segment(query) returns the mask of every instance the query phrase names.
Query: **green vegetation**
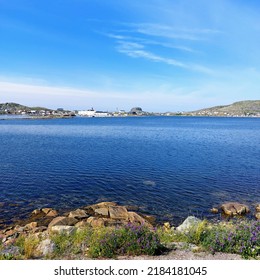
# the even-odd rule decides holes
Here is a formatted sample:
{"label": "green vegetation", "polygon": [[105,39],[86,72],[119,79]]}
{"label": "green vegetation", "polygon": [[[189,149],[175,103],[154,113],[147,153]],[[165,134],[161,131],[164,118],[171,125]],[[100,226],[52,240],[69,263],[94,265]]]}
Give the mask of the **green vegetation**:
{"label": "green vegetation", "polygon": [[191,112],[187,114],[196,115],[217,116],[259,116],[260,114],[260,100],[247,100],[249,101],[244,101],[236,102],[230,105],[221,106],[217,106],[203,109]]}
{"label": "green vegetation", "polygon": [[[93,228],[89,226],[76,231],[72,234],[51,234],[49,237],[53,243],[55,250],[44,258],[49,259],[67,259],[102,258],[115,258],[121,255],[127,256],[148,255],[158,255],[164,251],[171,244],[177,244],[177,242],[182,242],[188,249],[190,244],[195,244],[197,247],[196,251],[205,251],[214,254],[217,252],[240,254],[244,259],[253,258],[258,259],[260,256],[260,221],[239,220],[235,220],[231,222],[222,222],[213,224],[205,220],[183,232],[172,229],[163,227],[153,230],[145,226],[137,226],[130,224],[124,227],[105,227]],[[18,250],[20,254],[9,251],[4,251],[4,245],[0,246],[0,259],[4,260],[42,258],[37,248],[40,243],[45,237],[41,237],[33,235],[26,236],[20,236],[13,244]],[[174,249],[174,245],[170,248]]]}
{"label": "green vegetation", "polygon": [[137,226],[129,224],[126,227],[113,229],[110,231],[105,230],[99,232],[95,238],[91,240],[88,253],[90,257],[105,257],[109,258],[114,257],[117,255],[154,255],[159,252],[162,246],[161,245],[157,233],[144,226]]}
{"label": "green vegetation", "polygon": [[255,222],[241,221],[234,224],[228,226],[224,226],[220,227],[214,226],[211,228],[207,228],[203,234],[201,240],[202,245],[213,253],[218,252],[235,253],[240,254],[246,259],[251,257],[254,258],[260,256],[260,222]]}
{"label": "green vegetation", "polygon": [[8,112],[14,114],[20,111],[29,111],[34,110],[38,111],[43,110],[49,110],[49,109],[42,107],[30,107],[15,103],[1,103],[0,106],[0,114],[6,114]]}
{"label": "green vegetation", "polygon": [[162,229],[159,230],[159,237],[162,243],[177,242],[183,242],[192,243],[200,246],[202,250],[208,251],[214,254],[218,252],[240,254],[244,259],[252,258],[256,258],[260,256],[260,221],[236,220],[232,222],[224,223],[212,224],[204,220],[196,226],[191,228],[187,231],[181,233],[177,231],[165,231]]}
{"label": "green vegetation", "polygon": [[82,254],[92,258],[112,258],[118,255],[140,255],[142,254],[153,255],[159,252],[161,245],[157,234],[144,226],[126,225],[128,226],[117,228],[107,228],[103,227],[95,229],[88,227],[69,236],[65,234],[56,234],[52,236],[52,240],[55,244],[56,249],[52,257],[56,258],[58,257],[78,254]]}
{"label": "green vegetation", "polygon": [[90,242],[91,238],[93,238],[94,231],[91,227],[87,227],[85,228],[80,230],[73,233],[73,234],[69,235],[65,233],[59,234],[53,234],[51,235],[51,239],[54,243],[55,244],[55,248],[54,252],[52,256],[49,257],[54,258],[61,258],[65,257],[65,258],[72,255],[85,254],[87,247]]}

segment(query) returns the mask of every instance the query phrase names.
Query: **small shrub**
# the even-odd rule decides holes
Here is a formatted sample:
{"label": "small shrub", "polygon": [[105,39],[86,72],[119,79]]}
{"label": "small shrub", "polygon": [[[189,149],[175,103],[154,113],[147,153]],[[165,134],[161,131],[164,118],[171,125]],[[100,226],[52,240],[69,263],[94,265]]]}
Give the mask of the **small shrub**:
{"label": "small shrub", "polygon": [[29,237],[25,238],[24,245],[24,255],[26,259],[28,259],[34,257],[36,249],[39,244],[39,239],[34,236],[27,236]]}
{"label": "small shrub", "polygon": [[188,238],[187,235],[181,232],[179,232],[175,230],[165,230],[164,227],[160,227],[157,229],[157,233],[159,237],[161,243],[164,244],[174,242],[188,242]]}
{"label": "small shrub", "polygon": [[21,235],[20,235],[15,242],[15,245],[18,247],[21,254],[22,256],[24,253],[24,248],[25,240],[25,236]]}
{"label": "small shrub", "polygon": [[54,255],[58,256],[62,256],[64,254],[68,252],[72,244],[72,240],[71,236],[68,235],[64,233],[60,234],[55,234],[51,236],[51,240],[55,243],[55,246]]}
{"label": "small shrub", "polygon": [[35,255],[36,249],[40,241],[38,238],[32,235],[30,235],[27,237],[20,235],[15,242],[15,244],[19,249],[20,253],[23,258],[28,259],[33,258]]}
{"label": "small shrub", "polygon": [[233,225],[228,227],[221,226],[217,225],[207,230],[202,241],[202,244],[213,253],[218,252],[234,253],[241,254],[245,258],[251,257],[255,258],[260,255],[260,221],[240,221]]}
{"label": "small shrub", "polygon": [[99,231],[97,235],[93,236],[89,248],[88,252],[89,256],[94,258],[103,257],[111,258],[117,255],[139,255],[144,254],[153,255],[157,253],[161,246],[158,235],[145,226],[137,226],[130,224],[122,228],[115,228],[117,229]]}
{"label": "small shrub", "polygon": [[72,237],[72,253],[77,254],[81,253],[86,251],[88,244],[90,243],[91,237],[93,233],[93,229],[89,227],[86,227],[86,228],[79,230],[74,233]]}
{"label": "small shrub", "polygon": [[55,243],[55,249],[53,257],[61,257],[66,254],[67,258],[69,254],[79,254],[86,250],[86,247],[92,235],[92,229],[88,227],[85,228],[77,231],[70,235],[69,235],[65,233],[58,234],[54,234],[51,236],[51,240]]}
{"label": "small shrub", "polygon": [[187,240],[189,243],[200,244],[200,243],[204,238],[207,228],[207,222],[208,221],[204,220],[203,221],[192,227],[189,230],[186,234],[187,236]]}

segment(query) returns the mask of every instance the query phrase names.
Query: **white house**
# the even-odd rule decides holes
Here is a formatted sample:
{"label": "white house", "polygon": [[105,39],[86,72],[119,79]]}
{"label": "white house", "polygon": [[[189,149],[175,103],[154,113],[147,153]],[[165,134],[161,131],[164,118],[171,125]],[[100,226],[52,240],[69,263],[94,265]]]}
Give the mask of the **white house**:
{"label": "white house", "polygon": [[82,110],[78,111],[78,115],[82,116],[91,117],[107,117],[109,115],[108,112],[101,111],[97,111],[92,108],[93,109],[87,110]]}

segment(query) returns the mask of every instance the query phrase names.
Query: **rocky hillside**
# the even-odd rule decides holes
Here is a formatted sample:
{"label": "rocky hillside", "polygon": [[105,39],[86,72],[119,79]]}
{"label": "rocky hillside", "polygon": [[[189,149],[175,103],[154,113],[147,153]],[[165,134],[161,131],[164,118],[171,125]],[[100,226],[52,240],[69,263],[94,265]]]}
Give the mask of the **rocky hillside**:
{"label": "rocky hillside", "polygon": [[0,103],[0,114],[18,114],[22,112],[38,111],[43,110],[48,110],[48,109],[41,107],[30,107],[15,103]]}
{"label": "rocky hillside", "polygon": [[189,115],[202,116],[260,116],[260,100],[252,100],[248,101],[244,101],[236,102],[230,105],[226,105],[213,107],[190,112],[188,113]]}

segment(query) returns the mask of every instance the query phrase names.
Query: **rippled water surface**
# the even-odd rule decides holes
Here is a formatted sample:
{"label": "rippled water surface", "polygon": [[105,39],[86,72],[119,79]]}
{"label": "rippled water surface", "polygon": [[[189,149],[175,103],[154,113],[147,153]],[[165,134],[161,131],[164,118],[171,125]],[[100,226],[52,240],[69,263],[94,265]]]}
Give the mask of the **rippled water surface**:
{"label": "rippled water surface", "polygon": [[34,209],[47,206],[59,209],[70,209],[100,201],[115,201],[121,204],[138,206],[142,212],[156,215],[159,221],[168,220],[175,223],[192,213],[197,215],[210,217],[209,209],[225,201],[236,200],[252,205],[260,202],[260,119],[252,118],[142,117],[144,118],[84,118],[45,120],[0,120],[0,223],[8,222],[15,218],[23,218]]}

